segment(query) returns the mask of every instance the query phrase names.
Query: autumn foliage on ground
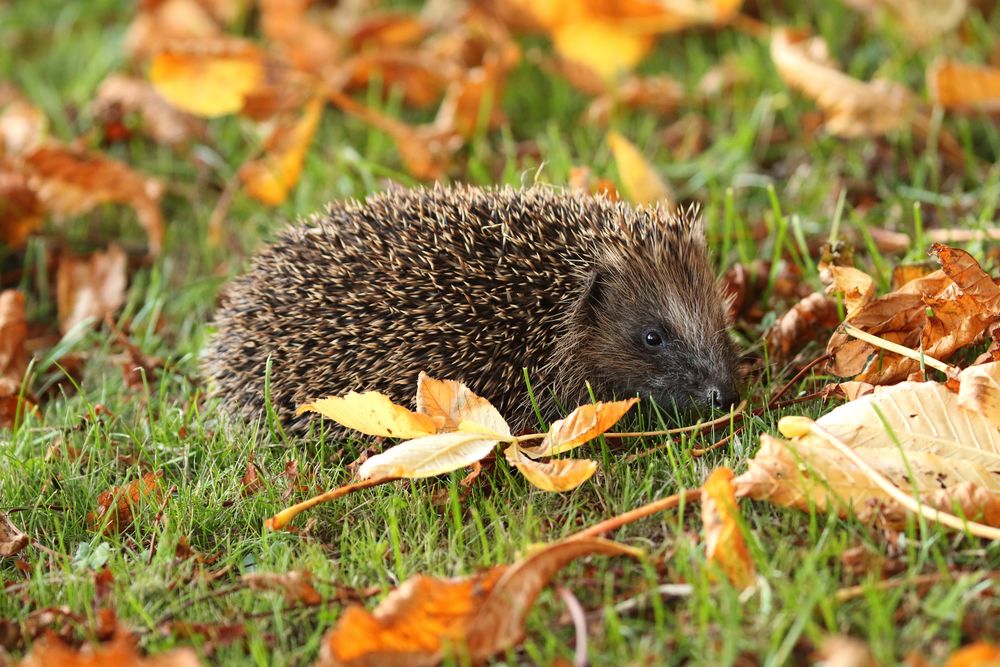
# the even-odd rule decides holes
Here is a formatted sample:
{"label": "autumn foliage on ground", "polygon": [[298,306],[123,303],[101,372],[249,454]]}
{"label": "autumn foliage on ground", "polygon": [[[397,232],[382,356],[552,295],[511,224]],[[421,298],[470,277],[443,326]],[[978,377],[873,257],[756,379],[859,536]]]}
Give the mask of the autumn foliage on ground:
{"label": "autumn foliage on ground", "polygon": [[[375,0],[110,0],[100,8],[1,3],[0,120],[0,665],[395,664],[667,664],[998,665],[1000,552],[1000,131],[1000,9],[992,2],[875,0],[805,8],[728,0],[525,0],[380,3]],[[325,200],[434,181],[521,184],[535,180],[647,206],[701,205],[743,356],[745,401],[731,413],[680,424],[625,397],[598,397],[531,433],[514,433],[492,403],[455,379],[421,374],[412,405],[395,405],[376,387],[299,406],[358,434],[354,439],[292,441],[273,419],[251,428],[218,411],[198,376],[197,357],[218,288],[287,220],[319,210]]]}

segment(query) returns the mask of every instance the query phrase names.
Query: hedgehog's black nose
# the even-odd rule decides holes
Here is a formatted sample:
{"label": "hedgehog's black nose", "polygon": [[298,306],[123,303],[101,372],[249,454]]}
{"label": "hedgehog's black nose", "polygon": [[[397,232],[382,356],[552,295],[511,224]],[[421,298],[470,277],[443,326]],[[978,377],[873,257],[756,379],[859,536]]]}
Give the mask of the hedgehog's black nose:
{"label": "hedgehog's black nose", "polygon": [[714,408],[720,410],[728,410],[739,402],[739,393],[731,386],[723,384],[713,384],[708,387],[706,391],[706,397],[709,404]]}

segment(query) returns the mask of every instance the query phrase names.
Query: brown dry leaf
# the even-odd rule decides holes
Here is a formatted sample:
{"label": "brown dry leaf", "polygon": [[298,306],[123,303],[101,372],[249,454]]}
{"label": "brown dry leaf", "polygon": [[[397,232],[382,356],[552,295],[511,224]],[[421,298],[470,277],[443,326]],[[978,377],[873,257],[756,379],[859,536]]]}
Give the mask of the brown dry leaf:
{"label": "brown dry leaf", "polygon": [[[942,269],[908,282],[901,288],[884,296],[870,300],[846,318],[845,322],[871,334],[913,349],[944,362],[958,350],[976,340],[994,323],[1000,319],[1000,290],[972,257],[964,251],[934,244],[932,252],[942,264]],[[837,331],[830,340],[826,351],[835,355],[830,367],[838,375],[873,384],[890,384],[904,379],[920,369],[918,361],[888,352],[851,337],[845,331]]]}
{"label": "brown dry leaf", "polygon": [[248,573],[241,576],[240,580],[254,590],[278,590],[284,592],[287,603],[300,603],[310,606],[322,605],[323,597],[312,585],[312,574],[308,571],[293,570],[285,573]]}
{"label": "brown dry leaf", "polygon": [[846,314],[848,318],[873,299],[875,291],[874,280],[867,274],[853,267],[829,265],[822,268],[820,276],[822,281],[827,287],[827,292],[832,294],[839,293],[843,295]]}
{"label": "brown dry leaf", "polygon": [[31,539],[16,527],[5,512],[0,511],[0,557],[10,557],[15,555],[25,548],[29,543]]}
{"label": "brown dry leaf", "polygon": [[833,134],[844,137],[878,136],[910,124],[916,104],[911,93],[905,86],[889,81],[877,79],[870,82],[863,82],[841,73],[830,59],[825,41],[820,37],[801,38],[785,28],[774,31],[771,43],[771,56],[780,74],[787,84],[814,100],[826,114],[826,128]]}
{"label": "brown dry leaf", "polygon": [[206,129],[203,121],[174,107],[163,98],[147,80],[117,74],[113,74],[101,83],[93,107],[94,114],[106,123],[115,119],[120,120],[123,115],[134,113],[139,115],[142,121],[141,130],[158,143],[170,146],[178,146],[193,138],[205,137]]}
{"label": "brown dry leaf", "polygon": [[438,432],[438,427],[433,418],[426,415],[413,412],[395,404],[386,396],[378,392],[357,393],[353,391],[342,397],[332,397],[319,400],[300,406],[295,413],[300,415],[308,411],[317,413],[351,429],[373,436],[399,438],[417,438]]}
{"label": "brown dry leaf", "polygon": [[43,220],[41,203],[29,186],[28,177],[0,158],[0,243],[15,250],[23,247],[29,237],[42,226]]}
{"label": "brown dry leaf", "polygon": [[1000,646],[984,641],[980,641],[958,649],[949,659],[944,667],[1000,667]]}
{"label": "brown dry leaf", "polygon": [[124,53],[133,60],[145,59],[155,55],[171,44],[184,41],[197,41],[208,40],[222,35],[221,27],[201,0],[144,0],[140,5],[140,9],[126,31],[124,42]]}
{"label": "brown dry leaf", "polygon": [[88,319],[98,323],[111,316],[124,304],[127,285],[127,258],[120,246],[113,244],[104,252],[97,252],[83,259],[63,254],[59,260],[56,292],[60,331],[64,334]]}
{"label": "brown dry leaf", "polygon": [[893,268],[890,284],[891,291],[897,291],[906,284],[914,280],[925,277],[938,270],[936,263],[925,261],[915,263],[899,264]]}
{"label": "brown dry leaf", "polygon": [[561,459],[548,461],[544,463],[535,461],[525,457],[517,444],[513,444],[505,450],[505,456],[508,462],[519,470],[531,484],[540,489],[552,492],[561,492],[574,489],[593,476],[597,469],[597,463],[591,460]]}
{"label": "brown dry leaf", "polygon": [[742,590],[752,585],[756,579],[754,563],[751,558],[740,528],[741,520],[733,483],[733,471],[723,467],[714,470],[702,486],[701,510],[707,559],[720,567],[735,588]]}
{"label": "brown dry leaf", "polygon": [[265,82],[265,55],[260,49],[248,41],[228,37],[209,40],[172,44],[154,58],[150,71],[150,79],[159,94],[177,108],[197,116],[214,117],[237,112],[242,109],[248,96]]}
{"label": "brown dry leaf", "polygon": [[323,17],[311,17],[308,11],[326,3],[317,3],[312,0],[260,0],[260,24],[263,33],[270,43],[275,45],[280,56],[295,68],[323,77],[330,75],[340,63],[347,46],[346,39],[326,27]]}
{"label": "brown dry leaf", "polygon": [[435,380],[422,371],[418,378],[416,405],[416,412],[430,416],[439,426],[439,430],[445,432],[457,430],[463,422],[477,424],[492,432],[510,435],[509,427],[496,408],[485,399],[477,395],[462,383],[452,380]]}
{"label": "brown dry leaf", "polygon": [[407,666],[416,667],[436,665],[451,655],[466,656],[471,663],[480,663],[499,652],[518,643],[523,638],[525,618],[540,592],[560,569],[577,558],[592,554],[642,556],[640,551],[609,541],[591,538],[564,541],[547,546],[510,566],[499,566],[466,578],[438,579],[422,575],[412,577],[391,593],[371,613],[358,606],[349,607],[323,640],[317,667]]}
{"label": "brown dry leaf", "polygon": [[17,290],[10,289],[0,292],[0,378],[14,381],[19,385],[28,367],[29,361],[29,356],[25,347],[28,331],[25,312],[25,299],[23,294]]}
{"label": "brown dry leaf", "polygon": [[150,253],[158,254],[164,234],[162,217],[158,203],[163,187],[157,180],[134,171],[123,163],[100,154],[73,150],[65,147],[49,144],[32,151],[24,157],[24,167],[29,179],[30,186],[47,211],[62,216],[80,215],[103,203],[113,202],[129,204],[135,211],[139,222],[148,234]]}
{"label": "brown dry leaf", "polygon": [[20,667],[198,667],[200,663],[194,650],[189,648],[178,648],[154,656],[144,657],[137,650],[138,641],[120,628],[116,628],[115,635],[109,642],[97,644],[89,644],[77,649],[65,643],[51,632],[35,644],[20,663]]}
{"label": "brown dry leaf", "polygon": [[241,494],[245,497],[252,495],[261,489],[262,485],[258,475],[257,468],[255,464],[253,452],[251,452],[246,469],[240,481],[241,487]]}
{"label": "brown dry leaf", "polygon": [[638,401],[635,397],[624,401],[610,402],[599,402],[578,407],[567,417],[553,423],[541,444],[533,448],[522,448],[523,453],[534,458],[552,456],[571,450],[597,437],[605,432],[621,419]]}
{"label": "brown dry leaf", "polygon": [[492,452],[496,445],[505,439],[501,434],[461,431],[434,434],[408,440],[366,460],[358,469],[358,478],[365,479],[388,477],[413,479],[434,476],[463,468],[479,461]]}
{"label": "brown dry leaf", "polygon": [[107,535],[123,530],[132,524],[135,509],[143,503],[150,499],[154,500],[161,494],[160,481],[163,472],[152,473],[148,472],[141,477],[121,487],[115,487],[100,494],[98,498],[98,508],[96,512],[91,512],[88,517],[94,530],[100,530]]}
{"label": "brown dry leaf", "polygon": [[637,204],[650,205],[658,204],[668,209],[672,208],[675,199],[671,189],[637,148],[632,143],[617,132],[613,131],[608,133],[608,141],[614,155],[624,192],[630,201]]}
{"label": "brown dry leaf", "polygon": [[277,205],[285,201],[290,190],[298,182],[307,152],[319,124],[324,106],[323,98],[317,97],[309,101],[299,119],[287,118],[277,125],[264,144],[265,156],[247,163],[240,169],[240,174],[249,194],[259,201],[269,205]]}
{"label": "brown dry leaf", "polygon": [[789,358],[804,345],[822,335],[827,331],[836,327],[841,321],[835,300],[819,292],[815,292],[801,300],[785,313],[779,317],[765,335],[769,359],[776,363],[781,363]]}
{"label": "brown dry leaf", "polygon": [[[840,406],[815,421],[816,425],[846,443],[855,453],[908,495],[916,494],[922,504],[946,512],[961,513],[969,519],[995,526],[1000,525],[1000,428],[985,415],[963,407],[962,399],[943,384],[931,382],[904,382],[894,386],[877,388],[875,393]],[[793,427],[797,422],[784,420],[778,425],[783,433],[797,435],[791,442],[762,434],[760,451],[751,462],[748,471],[735,480],[739,494],[809,511],[812,504],[822,511],[832,509],[843,515],[852,512],[866,522],[881,514],[890,525],[903,525],[905,515],[898,503],[825,439],[811,432],[801,435]],[[980,399],[995,406],[1000,362],[980,366],[992,378],[992,398]],[[981,393],[984,383],[980,380],[969,379],[980,387],[967,393]]]}

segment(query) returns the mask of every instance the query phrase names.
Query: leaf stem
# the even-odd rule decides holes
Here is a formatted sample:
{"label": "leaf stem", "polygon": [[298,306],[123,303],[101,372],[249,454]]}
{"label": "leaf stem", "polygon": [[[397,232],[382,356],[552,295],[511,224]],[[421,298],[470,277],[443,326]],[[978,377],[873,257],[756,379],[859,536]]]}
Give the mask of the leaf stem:
{"label": "leaf stem", "polygon": [[272,530],[280,530],[299,514],[319,504],[347,495],[353,492],[401,479],[400,477],[388,476],[386,477],[378,477],[338,487],[308,499],[285,509],[265,521],[265,528]]}
{"label": "leaf stem", "polygon": [[947,364],[927,355],[868,333],[849,323],[844,323],[844,331],[849,335],[872,345],[895,353],[922,363],[951,376],[955,369]]}
{"label": "leaf stem", "polygon": [[701,487],[693,490],[682,489],[676,494],[652,502],[606,520],[573,534],[565,539],[579,539],[599,536],[646,517],[662,511],[675,508],[687,502],[700,502],[702,492]]}

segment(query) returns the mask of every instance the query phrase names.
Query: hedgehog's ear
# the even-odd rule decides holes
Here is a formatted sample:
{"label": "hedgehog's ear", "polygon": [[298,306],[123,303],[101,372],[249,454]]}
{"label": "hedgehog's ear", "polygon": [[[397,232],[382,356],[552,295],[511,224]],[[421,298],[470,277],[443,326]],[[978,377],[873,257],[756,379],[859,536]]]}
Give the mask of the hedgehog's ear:
{"label": "hedgehog's ear", "polygon": [[603,310],[605,303],[606,277],[601,270],[595,268],[591,273],[586,284],[581,301],[581,310],[591,317],[595,317]]}

